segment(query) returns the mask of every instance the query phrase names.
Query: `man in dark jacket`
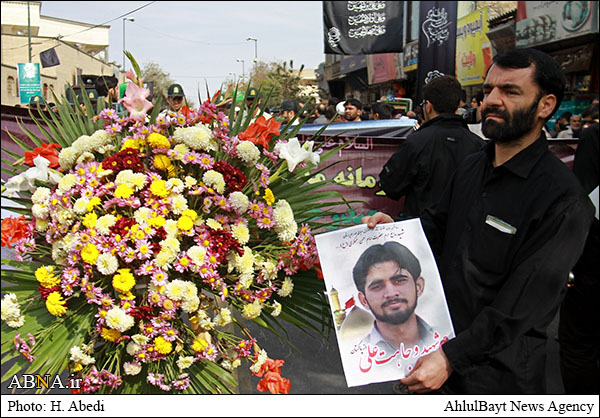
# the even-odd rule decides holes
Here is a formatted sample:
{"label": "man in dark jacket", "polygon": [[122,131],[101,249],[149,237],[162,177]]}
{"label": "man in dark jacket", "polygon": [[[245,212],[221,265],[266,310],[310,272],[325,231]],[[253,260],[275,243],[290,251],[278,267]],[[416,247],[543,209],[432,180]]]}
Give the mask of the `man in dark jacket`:
{"label": "man in dark jacket", "polygon": [[424,86],[422,107],[425,115],[425,123],[415,132],[408,136],[384,166],[379,176],[381,187],[389,198],[397,200],[405,196],[404,210],[400,217],[407,219],[418,217],[423,209],[436,203],[459,163],[468,155],[481,149],[485,141],[470,131],[466,122],[461,116],[455,114],[461,98],[461,86],[454,76],[443,76],[434,79]]}
{"label": "man in dark jacket", "polygon": [[[588,196],[571,171],[548,150],[548,142],[542,128],[559,106],[564,95],[565,79],[560,66],[551,56],[534,49],[509,49],[494,57],[483,86],[485,97],[482,107],[483,133],[491,140],[482,151],[468,156],[459,166],[437,204],[422,212],[421,221],[438,265],[456,337],[443,344],[441,349],[419,358],[412,372],[401,381],[412,392],[422,393],[441,388],[445,394],[546,394],[546,329],[555,316],[566,289],[569,272],[581,255],[594,215],[594,208]],[[362,220],[370,226],[394,220],[387,215],[379,213]]]}

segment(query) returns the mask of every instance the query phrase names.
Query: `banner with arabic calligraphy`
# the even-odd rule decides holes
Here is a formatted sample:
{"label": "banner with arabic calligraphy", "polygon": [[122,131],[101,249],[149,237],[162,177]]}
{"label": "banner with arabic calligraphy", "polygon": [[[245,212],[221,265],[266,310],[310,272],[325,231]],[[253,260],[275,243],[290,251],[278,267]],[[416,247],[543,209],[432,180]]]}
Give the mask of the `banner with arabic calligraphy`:
{"label": "banner with arabic calligraphy", "polygon": [[[418,358],[439,349],[445,341],[455,336],[437,266],[419,219],[412,219],[394,223],[379,225],[370,230],[364,224],[316,235],[316,243],[333,318],[343,367],[348,387],[395,380],[405,377],[412,369]],[[380,287],[393,287],[399,292],[396,298],[384,297]],[[372,270],[371,265],[377,265],[377,274]],[[374,253],[378,257],[372,262]]]}
{"label": "banner with arabic calligraphy", "polygon": [[420,1],[420,19],[419,50],[417,76],[417,102],[422,101],[422,87],[432,79],[444,75],[455,75],[456,28],[457,24],[457,2],[445,1]]}
{"label": "banner with arabic calligraphy", "polygon": [[329,54],[354,55],[393,52],[402,52],[403,46],[403,15],[404,1],[323,1],[324,37],[324,53]]}
{"label": "banner with arabic calligraphy", "polygon": [[485,75],[492,62],[492,53],[490,43],[486,35],[489,30],[488,23],[488,8],[486,7],[473,12],[458,20],[456,40],[456,75],[458,80],[462,86],[478,85],[483,83],[485,79]]}

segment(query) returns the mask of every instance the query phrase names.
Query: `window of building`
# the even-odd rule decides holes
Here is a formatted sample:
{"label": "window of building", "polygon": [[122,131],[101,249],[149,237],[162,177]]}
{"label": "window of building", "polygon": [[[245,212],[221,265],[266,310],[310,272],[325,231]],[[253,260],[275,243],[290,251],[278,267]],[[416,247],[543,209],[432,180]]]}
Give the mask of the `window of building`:
{"label": "window of building", "polygon": [[406,26],[407,30],[406,37],[406,43],[413,41],[418,40],[419,36],[419,21],[420,15],[419,10],[420,6],[420,2],[413,2],[409,1],[405,2],[406,12],[406,20],[407,24]]}
{"label": "window of building", "polygon": [[8,76],[7,79],[7,91],[8,95],[16,95],[16,88],[15,81],[14,77],[10,76]]}

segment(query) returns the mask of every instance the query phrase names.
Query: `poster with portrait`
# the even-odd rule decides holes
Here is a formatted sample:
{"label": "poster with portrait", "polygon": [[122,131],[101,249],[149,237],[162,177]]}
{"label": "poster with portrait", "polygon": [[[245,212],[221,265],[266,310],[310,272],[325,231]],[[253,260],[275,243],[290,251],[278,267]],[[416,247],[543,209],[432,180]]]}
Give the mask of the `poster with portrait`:
{"label": "poster with portrait", "polygon": [[437,266],[419,219],[412,219],[394,223],[382,224],[370,229],[364,224],[316,235],[316,242],[334,322],[343,367],[348,387],[401,379],[411,371],[418,358],[439,349],[444,342],[454,337],[454,332]]}

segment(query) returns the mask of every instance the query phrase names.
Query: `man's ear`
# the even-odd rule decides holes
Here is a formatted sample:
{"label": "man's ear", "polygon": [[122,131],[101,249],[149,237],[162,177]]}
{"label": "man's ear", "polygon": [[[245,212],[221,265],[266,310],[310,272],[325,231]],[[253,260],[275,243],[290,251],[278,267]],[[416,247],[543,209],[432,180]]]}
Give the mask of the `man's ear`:
{"label": "man's ear", "polygon": [[[547,94],[542,97],[538,105],[538,116],[542,119],[547,119],[555,108],[557,101],[557,97],[553,94]],[[569,123],[567,120],[567,124]]]}
{"label": "man's ear", "polygon": [[419,276],[416,280],[417,295],[419,298],[422,294],[423,293],[425,284],[424,279],[423,277]]}
{"label": "man's ear", "polygon": [[370,311],[370,308],[365,295],[364,294],[364,293],[359,291],[358,294],[358,298],[360,302],[364,307]]}

